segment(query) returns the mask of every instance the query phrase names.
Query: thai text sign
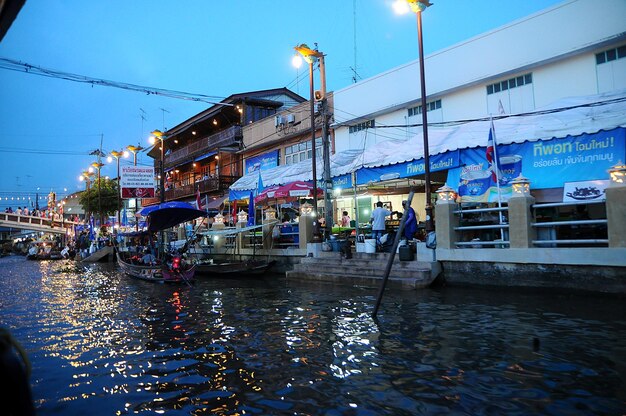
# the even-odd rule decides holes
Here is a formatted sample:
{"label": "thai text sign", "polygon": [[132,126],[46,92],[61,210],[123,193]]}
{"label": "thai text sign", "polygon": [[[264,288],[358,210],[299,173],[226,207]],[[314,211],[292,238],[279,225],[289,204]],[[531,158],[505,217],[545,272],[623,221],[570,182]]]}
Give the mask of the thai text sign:
{"label": "thai text sign", "polygon": [[[618,128],[613,130],[567,137],[497,146],[497,156],[499,160],[500,198],[506,201],[511,194],[511,181],[521,173],[530,180],[532,189],[562,188],[566,182],[605,180],[608,176],[608,169],[620,160],[624,160],[625,153],[626,129]],[[484,148],[466,149],[461,151],[461,167],[448,172],[448,185],[457,188],[463,202],[495,202],[498,197],[498,190],[487,162]]]}
{"label": "thai text sign", "polygon": [[245,173],[248,174],[256,171],[269,169],[278,166],[278,159],[279,155],[278,150],[275,150],[270,152],[265,153],[258,156],[247,158],[245,160]]}
{"label": "thai text sign", "polygon": [[120,185],[122,192],[122,198],[146,198],[155,197],[155,190],[154,167],[123,166],[121,168],[120,181]]}

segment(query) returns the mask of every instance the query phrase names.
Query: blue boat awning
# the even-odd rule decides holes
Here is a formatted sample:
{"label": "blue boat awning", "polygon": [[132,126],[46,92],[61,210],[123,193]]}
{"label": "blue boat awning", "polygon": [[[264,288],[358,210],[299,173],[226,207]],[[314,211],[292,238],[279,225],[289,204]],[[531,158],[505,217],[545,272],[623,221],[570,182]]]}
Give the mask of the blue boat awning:
{"label": "blue boat awning", "polygon": [[217,151],[213,151],[202,155],[194,159],[194,162],[196,162],[207,158],[216,154],[217,154]]}

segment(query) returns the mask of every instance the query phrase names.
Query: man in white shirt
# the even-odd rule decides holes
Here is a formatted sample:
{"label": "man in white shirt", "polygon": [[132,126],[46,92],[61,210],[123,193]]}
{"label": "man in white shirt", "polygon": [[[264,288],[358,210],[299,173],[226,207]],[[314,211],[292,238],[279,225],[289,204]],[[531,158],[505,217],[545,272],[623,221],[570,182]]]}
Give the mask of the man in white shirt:
{"label": "man in white shirt", "polygon": [[380,244],[380,238],[385,232],[385,218],[391,215],[391,211],[383,208],[383,204],[380,200],[376,204],[377,208],[374,209],[371,216],[372,230],[372,236],[376,241],[377,245]]}

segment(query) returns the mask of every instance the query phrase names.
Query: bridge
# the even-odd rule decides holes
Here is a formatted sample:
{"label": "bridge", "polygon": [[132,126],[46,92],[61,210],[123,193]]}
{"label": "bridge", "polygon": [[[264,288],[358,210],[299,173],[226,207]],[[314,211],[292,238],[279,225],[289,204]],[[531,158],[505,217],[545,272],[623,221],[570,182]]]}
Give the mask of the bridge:
{"label": "bridge", "polygon": [[14,213],[0,213],[0,227],[5,227],[15,229],[58,234],[66,234],[68,230],[72,229],[75,225],[79,225],[80,223],[64,220],[54,220],[52,219],[33,216],[18,215]]}

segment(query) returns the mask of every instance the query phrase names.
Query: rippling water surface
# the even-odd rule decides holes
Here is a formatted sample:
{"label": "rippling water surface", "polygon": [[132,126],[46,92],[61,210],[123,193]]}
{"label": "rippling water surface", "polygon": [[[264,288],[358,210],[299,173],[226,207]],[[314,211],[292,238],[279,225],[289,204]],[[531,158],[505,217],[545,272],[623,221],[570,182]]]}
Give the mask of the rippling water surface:
{"label": "rippling water surface", "polygon": [[601,297],[450,288],[412,292],[386,292],[377,322],[370,317],[377,292],[371,289],[299,283],[275,277],[252,280],[198,280],[194,287],[161,285],[135,280],[120,273],[113,264],[83,266],[72,262],[30,262],[21,257],[0,258],[0,320],[26,348],[33,364],[32,389],[38,414],[231,414],[370,415],[457,414],[626,414],[626,308],[622,300]]}

